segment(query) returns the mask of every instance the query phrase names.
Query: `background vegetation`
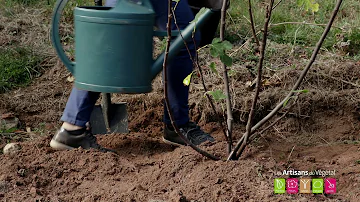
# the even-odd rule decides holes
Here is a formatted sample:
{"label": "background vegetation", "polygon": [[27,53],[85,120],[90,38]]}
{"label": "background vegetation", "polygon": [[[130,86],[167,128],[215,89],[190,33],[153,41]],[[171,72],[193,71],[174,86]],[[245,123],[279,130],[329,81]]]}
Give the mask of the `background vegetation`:
{"label": "background vegetation", "polygon": [[[51,66],[48,61],[53,57],[52,64],[56,61],[56,55],[53,50],[49,39],[50,22],[55,0],[0,0],[0,39],[10,39],[6,41],[0,41],[0,93],[7,91],[15,87],[28,84],[34,78],[40,75],[47,66]],[[318,12],[306,11],[304,6],[297,5],[295,1],[282,1],[273,12],[269,37],[272,44],[286,45],[291,53],[297,47],[311,51],[322,32],[332,10],[335,1],[325,0],[327,1],[318,1],[319,7]],[[360,41],[360,19],[358,15],[360,11],[360,2],[356,0],[349,0],[344,3],[335,23],[323,47],[323,51],[335,52],[344,56],[359,59]],[[239,0],[232,0],[227,19],[226,39],[232,43],[235,49],[251,38],[251,32],[247,1]],[[92,0],[69,0],[64,15],[61,30],[65,46],[73,43],[73,16],[72,11],[74,6],[94,4]],[[264,22],[265,5],[263,0],[253,0],[253,13],[257,31],[259,32]],[[247,62],[256,61],[257,57],[248,49],[244,49],[241,54],[246,58],[237,58],[234,62]],[[39,31],[37,36],[30,35],[25,31],[30,28]],[[276,52],[270,45],[268,52],[269,56],[275,56]],[[29,14],[34,18],[28,19]]]}

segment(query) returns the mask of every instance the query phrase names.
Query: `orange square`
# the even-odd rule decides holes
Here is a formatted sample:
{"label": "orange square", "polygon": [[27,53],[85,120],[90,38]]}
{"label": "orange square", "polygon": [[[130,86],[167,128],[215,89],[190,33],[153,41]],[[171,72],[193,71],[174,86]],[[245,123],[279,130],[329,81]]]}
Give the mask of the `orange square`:
{"label": "orange square", "polygon": [[309,178],[301,178],[300,181],[300,193],[311,193],[311,179]]}

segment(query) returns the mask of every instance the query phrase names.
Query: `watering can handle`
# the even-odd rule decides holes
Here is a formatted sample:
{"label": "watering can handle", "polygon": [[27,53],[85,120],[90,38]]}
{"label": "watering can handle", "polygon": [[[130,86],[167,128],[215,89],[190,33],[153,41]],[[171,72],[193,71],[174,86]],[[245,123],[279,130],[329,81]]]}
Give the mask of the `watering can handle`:
{"label": "watering can handle", "polygon": [[76,63],[71,61],[65,53],[61,44],[60,40],[59,31],[59,27],[61,14],[64,8],[68,1],[69,0],[59,0],[56,2],[55,9],[53,12],[52,24],[51,33],[51,40],[55,48],[55,49],[61,60],[67,68],[73,75],[74,72],[75,64]]}

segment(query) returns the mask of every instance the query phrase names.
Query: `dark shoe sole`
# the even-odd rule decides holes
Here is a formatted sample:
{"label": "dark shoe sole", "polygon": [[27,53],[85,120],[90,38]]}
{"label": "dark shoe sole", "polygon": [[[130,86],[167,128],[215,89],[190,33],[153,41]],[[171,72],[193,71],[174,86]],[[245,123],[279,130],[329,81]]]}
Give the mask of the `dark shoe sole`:
{"label": "dark shoe sole", "polygon": [[50,147],[51,147],[56,150],[70,150],[75,149],[75,148],[64,144],[57,141],[53,139],[52,139],[50,143]]}
{"label": "dark shoe sole", "polygon": [[[50,145],[50,147],[56,150],[62,151],[65,150],[70,150],[75,149],[75,148],[64,144],[59,142],[55,140],[51,140]],[[118,153],[114,150],[106,148],[100,148],[102,149],[97,149],[98,151],[105,152],[111,152],[116,154]]]}
{"label": "dark shoe sole", "polygon": [[165,143],[170,144],[176,146],[185,146],[185,145],[174,142],[171,141],[166,139],[164,137],[162,138]]}

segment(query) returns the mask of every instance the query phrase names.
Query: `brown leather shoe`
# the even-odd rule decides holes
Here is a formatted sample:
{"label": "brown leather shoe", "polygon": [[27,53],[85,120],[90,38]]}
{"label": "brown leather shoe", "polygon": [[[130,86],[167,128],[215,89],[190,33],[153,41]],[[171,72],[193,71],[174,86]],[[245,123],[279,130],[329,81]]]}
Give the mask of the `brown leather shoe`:
{"label": "brown leather shoe", "polygon": [[107,149],[98,144],[97,141],[96,137],[87,130],[83,133],[79,135],[73,135],[63,128],[62,127],[52,139],[50,143],[50,145],[53,149],[60,150],[69,150],[81,147],[85,149],[89,149],[92,148],[105,152],[109,151],[114,152],[113,150]]}

